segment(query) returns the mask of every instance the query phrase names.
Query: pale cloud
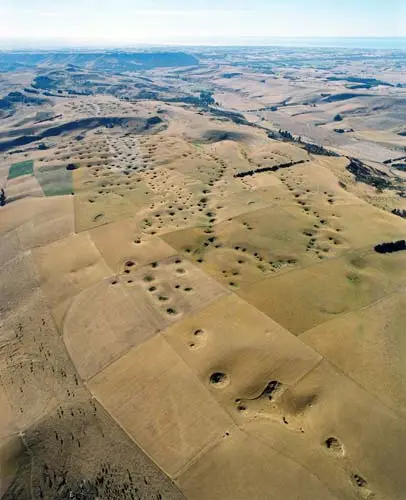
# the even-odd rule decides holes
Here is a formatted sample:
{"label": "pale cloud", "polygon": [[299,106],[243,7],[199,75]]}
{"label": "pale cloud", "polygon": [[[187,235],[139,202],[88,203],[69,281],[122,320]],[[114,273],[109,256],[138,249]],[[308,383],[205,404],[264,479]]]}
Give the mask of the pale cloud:
{"label": "pale cloud", "polygon": [[159,16],[166,16],[170,15],[175,16],[198,16],[225,15],[243,15],[255,13],[257,11],[251,10],[236,10],[214,9],[206,9],[202,10],[134,10],[133,13],[138,15]]}
{"label": "pale cloud", "polygon": [[44,11],[32,9],[19,9],[20,14],[21,13],[39,16],[46,17],[54,17],[58,16],[58,13],[57,12],[49,11]]}

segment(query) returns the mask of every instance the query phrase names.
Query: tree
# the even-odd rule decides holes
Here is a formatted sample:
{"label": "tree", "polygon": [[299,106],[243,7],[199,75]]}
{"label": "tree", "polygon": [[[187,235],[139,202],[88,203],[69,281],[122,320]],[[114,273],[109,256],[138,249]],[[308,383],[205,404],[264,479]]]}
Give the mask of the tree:
{"label": "tree", "polygon": [[204,106],[213,105],[215,104],[215,100],[212,96],[212,92],[208,91],[203,91],[201,92],[200,93],[200,99],[201,101]]}
{"label": "tree", "polygon": [[2,188],[1,187],[0,194],[0,207],[5,206],[6,202],[6,197],[5,190]]}

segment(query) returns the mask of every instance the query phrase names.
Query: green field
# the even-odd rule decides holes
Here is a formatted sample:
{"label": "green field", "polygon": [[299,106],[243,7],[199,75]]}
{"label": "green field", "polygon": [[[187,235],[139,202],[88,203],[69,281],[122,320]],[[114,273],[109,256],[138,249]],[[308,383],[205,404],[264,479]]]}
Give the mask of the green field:
{"label": "green field", "polygon": [[46,167],[37,169],[35,173],[37,179],[43,191],[46,196],[56,196],[65,195],[73,193],[73,188],[72,173],[64,167]]}
{"label": "green field", "polygon": [[26,160],[28,161],[19,162],[12,165],[11,165],[8,176],[8,179],[11,179],[26,175],[32,175],[33,173],[34,162],[31,160]]}

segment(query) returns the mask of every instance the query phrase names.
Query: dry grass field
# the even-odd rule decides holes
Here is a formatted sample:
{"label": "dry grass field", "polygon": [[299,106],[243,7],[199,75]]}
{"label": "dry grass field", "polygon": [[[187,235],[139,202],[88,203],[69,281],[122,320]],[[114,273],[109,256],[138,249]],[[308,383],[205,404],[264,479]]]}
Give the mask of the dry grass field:
{"label": "dry grass field", "polygon": [[[403,500],[406,496],[403,456],[406,443],[405,251],[377,251],[376,245],[405,239],[403,155],[406,143],[397,116],[404,87],[366,89],[367,96],[341,97],[348,83],[327,79],[328,70],[297,67],[293,76],[283,64],[276,73],[252,66],[241,72],[225,54],[223,66],[209,64],[180,73],[174,68],[122,74],[85,71],[92,85],[108,82],[109,93],[99,90],[89,95],[62,92],[39,106],[43,114],[37,115],[31,107],[19,107],[0,121],[0,180],[5,185],[6,203],[0,207],[0,494],[1,500],[67,499],[112,500]],[[197,89],[210,91],[217,104],[199,106]],[[43,134],[37,141],[7,146],[18,135]],[[155,95],[144,98],[134,93],[148,84]],[[385,104],[380,123],[372,108]],[[15,82],[29,81],[33,74],[22,72]],[[352,70],[365,68],[353,61]]]}

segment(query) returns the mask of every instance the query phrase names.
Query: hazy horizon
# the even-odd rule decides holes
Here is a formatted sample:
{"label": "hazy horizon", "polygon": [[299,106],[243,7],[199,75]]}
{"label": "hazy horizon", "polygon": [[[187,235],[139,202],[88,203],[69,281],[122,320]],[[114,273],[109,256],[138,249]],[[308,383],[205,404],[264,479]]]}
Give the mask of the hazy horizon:
{"label": "hazy horizon", "polygon": [[96,40],[92,42],[85,43],[78,41],[56,39],[52,40],[0,40],[0,50],[21,50],[25,51],[34,50],[89,50],[130,50],[154,48],[167,49],[175,49],[201,47],[273,47],[296,48],[301,47],[306,48],[323,48],[379,50],[406,50],[406,37],[273,37],[269,38],[256,38],[236,40],[197,40],[193,43],[121,43],[107,43]]}
{"label": "hazy horizon", "polygon": [[49,0],[3,0],[0,6],[0,46],[32,45],[89,46],[184,45],[267,45],[267,40],[284,39],[322,38],[326,40],[357,38],[357,40],[374,38],[398,40],[393,48],[398,48],[399,39],[406,36],[406,4],[400,0],[390,0],[384,3],[379,0],[332,0],[327,3],[321,0],[286,0],[282,1],[260,0],[188,0],[156,0],[152,1],[140,0],[72,0],[68,3]]}

